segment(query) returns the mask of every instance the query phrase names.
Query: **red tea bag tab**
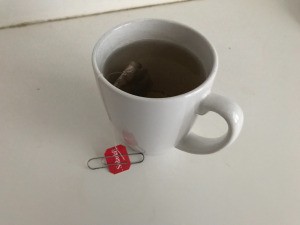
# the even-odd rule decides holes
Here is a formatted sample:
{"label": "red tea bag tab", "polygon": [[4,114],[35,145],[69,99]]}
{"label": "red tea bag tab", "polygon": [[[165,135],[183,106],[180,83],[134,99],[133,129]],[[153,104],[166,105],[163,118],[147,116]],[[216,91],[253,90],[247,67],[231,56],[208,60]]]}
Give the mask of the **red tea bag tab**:
{"label": "red tea bag tab", "polygon": [[108,168],[111,173],[116,174],[124,171],[129,170],[131,163],[125,146],[121,145],[119,145],[107,149],[104,154],[107,164]]}

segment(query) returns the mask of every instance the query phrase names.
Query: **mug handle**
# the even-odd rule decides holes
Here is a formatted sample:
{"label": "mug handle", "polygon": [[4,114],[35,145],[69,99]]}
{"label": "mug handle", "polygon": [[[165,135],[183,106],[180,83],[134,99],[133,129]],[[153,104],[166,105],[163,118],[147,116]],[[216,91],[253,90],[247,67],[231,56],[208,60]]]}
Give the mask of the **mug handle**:
{"label": "mug handle", "polygon": [[199,115],[203,115],[210,111],[217,113],[224,118],[227,123],[228,127],[227,133],[220,137],[214,138],[207,138],[199,136],[192,132],[189,132],[180,142],[177,148],[184,151],[195,154],[208,154],[213,153],[231,144],[238,136],[241,130],[243,123],[244,118],[243,113],[239,105],[225,97],[214,93],[210,93],[199,106],[196,112]]}

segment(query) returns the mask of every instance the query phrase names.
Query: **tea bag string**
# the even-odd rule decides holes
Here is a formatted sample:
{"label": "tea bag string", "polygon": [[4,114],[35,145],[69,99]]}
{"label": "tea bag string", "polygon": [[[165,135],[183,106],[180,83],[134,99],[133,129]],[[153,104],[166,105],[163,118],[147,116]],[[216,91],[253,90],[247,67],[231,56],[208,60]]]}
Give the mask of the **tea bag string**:
{"label": "tea bag string", "polygon": [[119,151],[116,146],[118,145],[117,137],[117,133],[116,129],[113,125],[112,121],[110,121],[110,128],[113,138],[113,145],[116,151],[121,155]]}

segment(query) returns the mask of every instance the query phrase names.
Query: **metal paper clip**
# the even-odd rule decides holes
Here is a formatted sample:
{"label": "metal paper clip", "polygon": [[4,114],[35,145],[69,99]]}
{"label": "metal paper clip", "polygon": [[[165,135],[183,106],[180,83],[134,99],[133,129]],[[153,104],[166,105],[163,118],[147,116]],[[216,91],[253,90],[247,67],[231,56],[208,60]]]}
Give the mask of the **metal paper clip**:
{"label": "metal paper clip", "polygon": [[[112,158],[115,156],[110,156],[104,157],[106,156],[100,156],[102,157],[98,157],[92,158],[87,161],[87,165],[89,169],[94,170],[103,168],[107,168],[109,166],[119,165],[122,164],[128,164],[126,163],[122,163],[108,164],[103,160],[107,158]],[[123,156],[127,155],[129,156],[136,155],[140,155],[141,157],[141,159],[137,161],[133,161],[133,163],[130,159],[130,164],[135,164],[140,163],[144,161],[144,154],[142,153],[131,153],[127,154],[121,154],[118,156]],[[89,163],[94,160],[98,160],[99,158],[100,160],[103,165],[104,166],[94,167],[90,166]]]}

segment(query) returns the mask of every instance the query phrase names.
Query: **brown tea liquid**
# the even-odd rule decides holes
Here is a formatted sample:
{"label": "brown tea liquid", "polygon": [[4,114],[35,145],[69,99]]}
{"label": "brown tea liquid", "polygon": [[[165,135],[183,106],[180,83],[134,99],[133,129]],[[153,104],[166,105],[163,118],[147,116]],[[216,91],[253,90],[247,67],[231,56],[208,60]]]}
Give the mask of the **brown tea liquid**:
{"label": "brown tea liquid", "polygon": [[141,40],[122,47],[116,50],[110,55],[105,64],[103,71],[104,75],[110,82],[114,82],[116,78],[126,67],[130,61],[135,61],[141,63],[144,68],[146,68],[150,76],[152,83],[148,97],[163,97],[155,94],[156,93],[163,93],[164,97],[170,97],[182,94],[190,91],[194,89],[206,80],[206,75],[202,65],[198,58],[185,48],[169,42],[158,40]]}

